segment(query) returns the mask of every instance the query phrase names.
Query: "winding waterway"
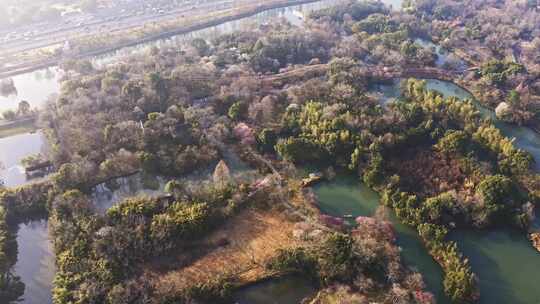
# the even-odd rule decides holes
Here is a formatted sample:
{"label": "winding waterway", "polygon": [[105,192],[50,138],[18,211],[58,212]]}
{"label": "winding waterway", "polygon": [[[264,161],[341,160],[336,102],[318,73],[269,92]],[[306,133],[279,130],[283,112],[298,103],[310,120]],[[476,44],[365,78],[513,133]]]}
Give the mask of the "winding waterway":
{"label": "winding waterway", "polygon": [[[481,295],[480,303],[484,304],[497,303],[513,303],[517,304],[540,303],[540,290],[537,285],[540,280],[540,254],[535,250],[522,232],[507,229],[487,232],[469,231],[457,231],[450,237],[456,240],[460,249],[469,258],[473,271],[478,275]],[[493,112],[476,103],[484,116],[494,118],[494,123],[506,137],[515,138],[515,145],[531,153],[536,162],[535,167],[536,171],[540,172],[540,135],[529,128],[515,126],[496,119]],[[467,98],[474,99],[471,94],[459,87],[451,83],[434,80],[427,80],[427,88],[437,90],[447,96],[454,96],[462,99]]]}
{"label": "winding waterway", "polygon": [[[333,216],[340,217],[351,214],[354,218],[358,216],[372,216],[377,208],[379,207],[380,197],[377,193],[364,184],[359,182],[358,178],[351,175],[338,175],[333,181],[321,183],[314,187],[314,191],[317,197],[319,207],[322,212]],[[392,223],[397,234],[397,243],[401,248],[401,254],[406,264],[418,271],[422,274],[429,290],[434,293],[437,299],[437,303],[442,304],[450,303],[444,294],[442,281],[443,275],[441,268],[432,258],[427,252],[415,230],[402,224],[391,214],[389,214],[389,219]]]}
{"label": "winding waterway", "polygon": [[428,79],[427,82],[427,89],[436,90],[440,92],[445,96],[454,96],[461,99],[470,99],[474,101],[482,116],[487,118],[491,118],[496,126],[502,133],[506,137],[515,139],[514,143],[517,147],[529,152],[535,160],[535,171],[540,172],[540,134],[529,128],[511,124],[497,119],[494,112],[475,101],[473,96],[469,92],[454,84],[438,80]]}
{"label": "winding waterway", "polygon": [[[51,293],[51,288],[54,275],[54,258],[48,234],[47,220],[40,220],[18,225],[17,239],[19,250],[15,271],[26,285],[24,298],[22,303],[35,303],[46,304],[52,302]],[[301,24],[304,15],[314,10],[333,5],[335,1],[325,0],[318,2],[270,10],[249,17],[190,33],[122,49],[111,53],[92,58],[93,64],[102,65],[117,62],[126,56],[145,51],[153,47],[161,47],[174,46],[191,39],[198,37],[210,39],[224,33],[229,33],[244,28],[258,25],[268,22],[274,18],[284,18],[294,24]],[[16,109],[19,102],[25,100],[29,102],[32,108],[41,108],[49,97],[60,92],[61,81],[63,74],[61,70],[55,67],[11,77],[18,92],[9,96],[0,96],[0,112],[10,109]],[[0,139],[0,160],[4,166],[0,169],[1,176],[6,186],[11,187],[22,185],[29,182],[19,161],[29,155],[35,154],[41,151],[43,140],[39,132],[34,134],[23,134]],[[140,190],[140,182],[129,179],[120,183],[120,188],[113,191],[103,187],[104,192],[93,194],[98,208],[103,211],[129,195],[142,193],[151,194],[157,193],[150,190]],[[262,284],[249,288],[249,298],[257,298],[257,291],[259,287],[263,295],[276,288],[270,288],[274,283]],[[285,281],[285,285],[279,283],[281,287],[291,285]],[[235,161],[231,159],[235,168]]]}
{"label": "winding waterway", "polygon": [[[540,289],[536,287],[540,279],[540,256],[527,239],[523,232],[508,229],[491,231],[480,231],[462,230],[453,232],[450,237],[457,242],[459,249],[469,258],[473,271],[478,275],[481,295],[480,304],[500,303],[515,303],[519,304],[540,303]],[[427,78],[426,85],[428,89],[440,91],[445,97],[452,96],[462,99],[472,99],[484,117],[493,119],[494,123],[506,137],[515,138],[514,142],[516,146],[531,153],[536,161],[535,170],[540,173],[540,135],[529,128],[512,125],[497,119],[492,111],[479,104],[469,92],[452,83]],[[384,96],[399,97],[399,81],[397,80],[389,84],[376,87]],[[421,271],[429,285],[440,285],[442,277],[438,277],[431,272]],[[404,249],[404,257],[407,261],[407,255]],[[360,200],[364,205],[366,200]],[[397,226],[398,233],[401,229]]]}

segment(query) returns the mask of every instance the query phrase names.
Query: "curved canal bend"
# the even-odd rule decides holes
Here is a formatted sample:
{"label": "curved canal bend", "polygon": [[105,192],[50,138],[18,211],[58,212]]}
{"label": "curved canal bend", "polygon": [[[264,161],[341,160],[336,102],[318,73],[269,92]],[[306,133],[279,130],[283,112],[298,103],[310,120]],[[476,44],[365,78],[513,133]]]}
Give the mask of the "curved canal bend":
{"label": "curved canal bend", "polygon": [[[510,229],[501,229],[489,231],[462,230],[451,233],[450,238],[456,241],[460,249],[469,260],[473,270],[478,275],[481,294],[480,304],[505,303],[515,303],[519,304],[540,303],[540,291],[537,287],[540,277],[540,254],[533,248],[523,232]],[[379,195],[359,182],[357,178],[342,176],[334,181],[315,186],[321,211],[336,216],[342,216],[346,214],[370,216],[377,207],[380,199]],[[407,264],[419,270],[423,275],[429,290],[435,293],[438,303],[449,303],[449,299],[444,295],[442,282],[443,276],[441,269],[428,254],[414,230],[398,222],[395,217],[390,216],[398,235],[398,243],[402,249],[402,256]],[[475,102],[483,116],[492,118],[495,124],[507,138],[515,138],[516,146],[530,152],[536,161],[535,171],[540,173],[540,135],[529,128],[511,125],[497,119],[492,111]],[[427,88],[441,92],[445,97],[454,96],[461,99],[475,99],[470,93],[453,83],[438,80],[426,79]],[[382,102],[390,102],[400,95],[399,80],[390,85],[377,85],[374,89],[382,94]]]}
{"label": "curved canal bend", "polygon": [[[450,237],[457,242],[459,249],[469,258],[473,271],[478,275],[481,295],[480,303],[512,303],[519,304],[540,303],[540,290],[537,285],[540,280],[540,254],[533,248],[523,232],[509,229],[502,229],[491,231],[454,231]],[[535,160],[535,171],[540,173],[540,135],[529,128],[512,125],[496,119],[494,112],[475,102],[483,116],[492,118],[496,126],[507,138],[514,138],[516,146],[531,153]],[[435,80],[427,80],[427,88],[442,92],[444,96],[453,96],[463,99],[475,99],[470,93],[454,84]]]}
{"label": "curved canal bend", "polygon": [[[53,249],[48,233],[47,219],[41,219],[17,225],[18,260],[15,266],[15,273],[20,276],[25,285],[25,293],[21,303],[32,304],[36,303],[45,304],[52,303],[51,291],[55,268]],[[303,22],[300,16],[314,10],[330,6],[336,3],[332,0],[324,0],[318,2],[281,8],[273,9],[245,18],[224,23],[220,25],[135,46],[126,48],[92,58],[93,63],[100,66],[116,62],[129,55],[143,52],[155,46],[160,47],[172,46],[199,37],[208,39],[226,33],[232,32],[254,24],[259,25],[275,18],[284,18],[293,24],[299,24]],[[17,94],[6,96],[0,96],[0,112],[10,109],[16,109],[18,102],[25,100],[29,102],[32,108],[41,108],[47,100],[60,92],[61,82],[63,71],[57,67],[52,67],[47,69],[40,70],[11,77],[17,90]],[[6,186],[15,187],[28,183],[20,162],[24,157],[41,152],[44,140],[40,133],[17,135],[0,139],[0,160],[4,166],[0,172]],[[134,181],[126,181],[118,191],[108,191],[94,196],[99,209],[107,208],[123,197],[143,191],[129,187]],[[283,282],[258,284],[248,289],[249,299],[256,299],[271,294],[277,290],[283,291],[285,286],[289,286],[290,278]],[[305,288],[294,287],[295,290],[307,291],[312,290],[300,282]],[[294,297],[300,295],[293,293],[287,296]]]}

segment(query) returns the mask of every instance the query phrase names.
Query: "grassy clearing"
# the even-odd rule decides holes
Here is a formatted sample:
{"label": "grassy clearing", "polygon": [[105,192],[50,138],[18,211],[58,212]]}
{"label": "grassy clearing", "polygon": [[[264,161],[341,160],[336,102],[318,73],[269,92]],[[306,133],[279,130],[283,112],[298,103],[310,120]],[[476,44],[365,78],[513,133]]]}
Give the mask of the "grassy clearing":
{"label": "grassy clearing", "polygon": [[176,269],[162,270],[157,264],[151,265],[147,268],[147,274],[155,279],[154,284],[159,293],[186,288],[196,282],[203,282],[225,274],[233,274],[239,279],[240,283],[247,283],[256,281],[268,275],[267,271],[264,266],[269,259],[273,257],[278,249],[291,248],[299,245],[292,235],[295,223],[277,211],[246,210],[228,222],[222,229],[213,233],[196,247],[201,248],[206,248],[201,255],[186,263],[185,256],[179,257],[172,264],[178,265]]}

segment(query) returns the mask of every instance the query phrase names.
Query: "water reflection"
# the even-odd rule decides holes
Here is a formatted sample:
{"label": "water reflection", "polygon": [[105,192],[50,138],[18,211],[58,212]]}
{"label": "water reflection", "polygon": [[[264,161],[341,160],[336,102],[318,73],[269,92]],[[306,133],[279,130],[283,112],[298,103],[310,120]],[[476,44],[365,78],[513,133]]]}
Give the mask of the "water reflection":
{"label": "water reflection", "polygon": [[[92,200],[98,212],[105,213],[107,209],[127,198],[140,195],[146,195],[152,197],[156,197],[166,194],[164,190],[166,183],[171,179],[158,176],[152,176],[139,173],[126,177],[118,178],[111,184],[104,183],[97,186],[92,194]],[[250,183],[261,177],[260,173],[243,162],[233,150],[229,149],[224,149],[221,151],[222,157],[229,169],[231,176],[236,183]],[[212,180],[212,176],[216,163],[212,164],[183,177],[180,179],[188,185],[199,186]]]}
{"label": "water reflection", "polygon": [[234,297],[236,304],[271,304],[300,303],[304,298],[315,295],[316,290],[310,282],[302,277],[294,276],[289,276],[281,278],[269,280],[258,283],[239,290]]}
{"label": "water reflection", "polygon": [[[482,303],[540,303],[540,295],[534,283],[539,282],[535,270],[540,269],[538,256],[523,237],[504,232],[493,235],[466,233],[456,236],[462,249],[471,259],[474,271],[480,276],[483,293]],[[54,268],[54,261],[47,231],[47,223],[43,220],[20,225],[17,240],[19,247],[19,257],[15,270],[26,285],[25,303],[50,303],[50,293]],[[152,47],[174,46],[187,40],[199,37],[210,39],[224,33],[265,23],[274,17],[283,17],[293,24],[300,24],[306,12],[333,5],[336,1],[322,1],[315,3],[268,11],[252,17],[226,23],[218,26],[141,45],[127,48],[95,58],[96,63],[105,64],[116,61],[124,56],[144,51]],[[319,193],[323,211],[338,216],[345,214],[360,215],[371,215],[378,204],[378,196],[370,190],[355,183],[338,181],[334,184],[323,184],[315,190]],[[48,96],[59,92],[61,72],[54,68],[12,77],[18,92],[18,96],[0,97],[0,111],[16,108],[20,100],[27,100],[33,108],[41,106]],[[21,185],[27,181],[18,163],[25,156],[40,152],[43,141],[40,133],[18,135],[0,140],[0,161],[6,166],[0,172],[7,186]],[[419,269],[424,275],[430,289],[438,295],[439,303],[446,301],[442,295],[442,275],[440,269],[426,252],[415,231],[394,221],[405,260]],[[296,303],[314,290],[297,278],[282,281],[269,281],[249,287],[237,299],[238,303]],[[120,183],[120,188],[113,191],[104,186],[103,192],[95,194],[98,208],[104,210],[126,197],[153,190],[144,190],[139,181],[132,181],[128,178]],[[532,153],[540,167],[540,139],[538,134],[526,128],[512,126],[496,120],[496,124],[508,137],[515,137],[518,146]],[[429,80],[428,88],[436,89],[447,95],[470,97],[467,92],[452,84]],[[393,90],[393,85],[381,88],[385,97],[394,98],[399,90]],[[393,5],[394,9],[401,7],[401,0],[382,1]],[[440,57],[437,64],[444,64],[445,57]],[[493,116],[491,111],[483,109],[483,113]]]}
{"label": "water reflection", "polygon": [[452,234],[452,238],[456,240],[461,251],[466,255],[469,260],[474,272],[478,275],[481,294],[480,304],[502,303],[523,304],[540,303],[540,290],[537,285],[540,280],[540,256],[520,231],[500,230],[496,231],[483,232],[473,231],[458,231]]}
{"label": "water reflection", "polygon": [[392,7],[392,9],[397,11],[401,10],[402,4],[403,4],[403,0],[381,0],[381,2]]}
{"label": "water reflection", "polygon": [[[493,119],[495,125],[502,133],[506,137],[515,139],[514,144],[519,148],[529,152],[535,160],[534,168],[536,172],[540,172],[540,134],[529,128],[508,123],[497,119],[494,112],[475,101],[476,106],[484,117]],[[458,86],[450,82],[440,81],[441,80],[427,79],[427,89],[436,90],[440,92],[445,96],[454,96],[461,99],[465,99],[468,98],[474,100],[474,98],[470,93]]]}
{"label": "water reflection", "polygon": [[[521,231],[504,230],[477,232],[479,231],[457,231],[451,234],[451,238],[457,241],[458,246],[469,260],[473,270],[478,275],[481,294],[480,304],[501,303],[514,303],[519,304],[540,303],[540,290],[535,286],[540,279],[540,257]],[[540,135],[528,128],[511,125],[503,121],[497,120],[493,112],[475,101],[476,106],[484,117],[492,118],[495,124],[507,138],[515,138],[514,145],[531,153],[536,160],[535,168],[539,173],[540,157]],[[452,96],[462,99],[474,99],[472,95],[462,88],[450,82],[428,79],[425,86],[431,90],[437,90],[446,97]],[[428,283],[433,280],[437,280],[437,270],[419,267]],[[398,242],[405,244],[413,240],[413,236],[405,234],[406,238],[400,233]],[[415,250],[409,254],[404,251],[404,257],[417,255],[421,253]],[[395,91],[399,91],[399,86],[394,83]],[[400,231],[400,224],[396,224],[396,230]]]}
{"label": "water reflection", "polygon": [[24,100],[29,102],[32,108],[38,108],[42,106],[50,95],[59,93],[60,89],[60,79],[62,76],[62,71],[58,68],[54,67],[48,69],[35,71],[30,73],[22,74],[12,77],[15,86],[17,90],[17,94],[8,96],[0,96],[0,112],[10,109],[16,109],[20,101]]}
{"label": "water reflection", "polygon": [[96,186],[91,198],[96,208],[99,213],[105,213],[106,210],[127,198],[140,195],[146,195],[152,197],[160,196],[164,194],[163,187],[164,189],[165,181],[160,177],[148,177],[141,174],[136,174],[131,176],[119,178],[114,181],[114,187],[103,184]]}
{"label": "water reflection", "polygon": [[453,58],[451,53],[444,49],[439,45],[424,39],[418,38],[413,41],[426,48],[430,48],[434,50],[435,54],[437,54],[437,59],[435,63],[437,67],[443,67],[447,66],[455,69],[459,71],[464,71],[467,67],[466,63],[462,60],[457,58],[458,57]]}
{"label": "water reflection", "polygon": [[0,174],[5,186],[10,187],[18,186],[27,183],[28,179],[23,168],[20,163],[22,159],[28,156],[42,152],[44,140],[43,136],[41,132],[34,133],[30,133],[17,135],[4,138],[0,138],[0,162],[3,166],[0,170]]}
{"label": "water reflection", "polygon": [[385,82],[380,82],[373,84],[369,91],[371,93],[377,93],[381,104],[385,106],[395,101],[399,98],[401,94],[400,87],[400,79],[395,79]]}
{"label": "water reflection", "polygon": [[[51,293],[52,283],[55,270],[54,265],[54,256],[51,243],[48,237],[48,228],[46,220],[38,220],[20,224],[16,233],[17,237],[18,253],[17,262],[14,269],[16,274],[21,277],[22,282],[25,284],[25,291],[22,303],[52,303]],[[0,161],[4,165],[0,172],[1,176],[6,186],[10,187],[14,187],[22,185],[28,182],[24,169],[20,164],[21,159],[27,156],[42,152],[43,140],[43,136],[39,131],[38,133],[17,135],[0,139]]]}
{"label": "water reflection", "polygon": [[[95,57],[94,62],[99,66],[116,62],[128,56],[139,53],[140,54],[148,51],[154,47],[162,48],[167,47],[174,47],[196,38],[212,39],[224,34],[246,29],[255,28],[277,18],[283,18],[294,25],[301,25],[305,17],[309,12],[331,6],[336,4],[336,0],[325,0],[317,2],[269,10],[241,19],[223,23],[218,25],[199,30],[154,41],[120,49],[110,53],[101,55]],[[389,1],[392,2],[402,2],[400,1]]]}
{"label": "water reflection", "polygon": [[[453,83],[434,79],[426,79],[426,88],[430,90],[436,90],[446,97],[453,96],[462,99],[471,99],[483,117],[492,119],[494,124],[502,133],[506,137],[515,139],[514,144],[519,148],[529,152],[535,160],[534,169],[536,172],[540,172],[540,134],[527,127],[519,126],[502,121],[496,118],[494,111],[487,108],[474,99],[474,96],[464,89]],[[376,84],[370,91],[381,94],[381,103],[386,104],[391,101],[400,96],[400,79],[396,79],[392,83]]]}
{"label": "water reflection", "polygon": [[[265,11],[250,17],[224,23],[219,25],[188,33],[120,49],[112,52],[96,56],[91,60],[98,66],[102,66],[120,61],[127,56],[137,53],[141,54],[149,50],[153,47],[173,47],[190,40],[196,38],[212,39],[220,35],[248,28],[252,28],[266,23],[276,18],[283,18],[294,25],[301,25],[304,21],[306,15],[312,11],[332,6],[336,4],[336,0],[324,0],[318,2],[275,9]],[[0,96],[0,112],[10,109],[15,109],[20,101],[25,100],[29,102],[32,108],[38,108],[42,106],[50,95],[57,94],[60,92],[60,80],[63,75],[62,71],[57,66],[46,69],[11,77],[19,94],[6,97]],[[395,9],[401,8],[402,0],[384,0],[383,3],[390,5]]]}
{"label": "water reflection", "polygon": [[49,239],[47,221],[45,220],[35,220],[28,223],[23,223],[18,226],[17,236],[18,252],[18,259],[14,269],[16,274],[20,276],[25,285],[25,290],[22,303],[34,304],[36,303],[45,304],[52,303],[52,298],[51,294],[53,279],[55,271],[55,258],[53,252],[52,243]]}

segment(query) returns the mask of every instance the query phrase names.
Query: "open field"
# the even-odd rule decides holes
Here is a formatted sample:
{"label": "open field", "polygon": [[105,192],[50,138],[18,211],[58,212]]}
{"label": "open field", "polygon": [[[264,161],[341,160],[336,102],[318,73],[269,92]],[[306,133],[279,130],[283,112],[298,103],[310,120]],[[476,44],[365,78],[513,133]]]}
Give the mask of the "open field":
{"label": "open field", "polygon": [[195,282],[202,282],[217,278],[221,275],[228,274],[238,275],[241,284],[245,284],[259,280],[269,274],[263,265],[280,249],[295,247],[299,243],[291,236],[294,229],[294,223],[281,212],[275,210],[265,211],[247,209],[225,224],[223,228],[216,231],[200,243],[197,247],[206,249],[200,256],[186,263],[184,255],[180,255],[176,263],[169,263],[168,269],[161,269],[161,265],[154,264],[149,267],[148,274],[155,278],[154,283],[159,291],[179,290],[191,285]]}

